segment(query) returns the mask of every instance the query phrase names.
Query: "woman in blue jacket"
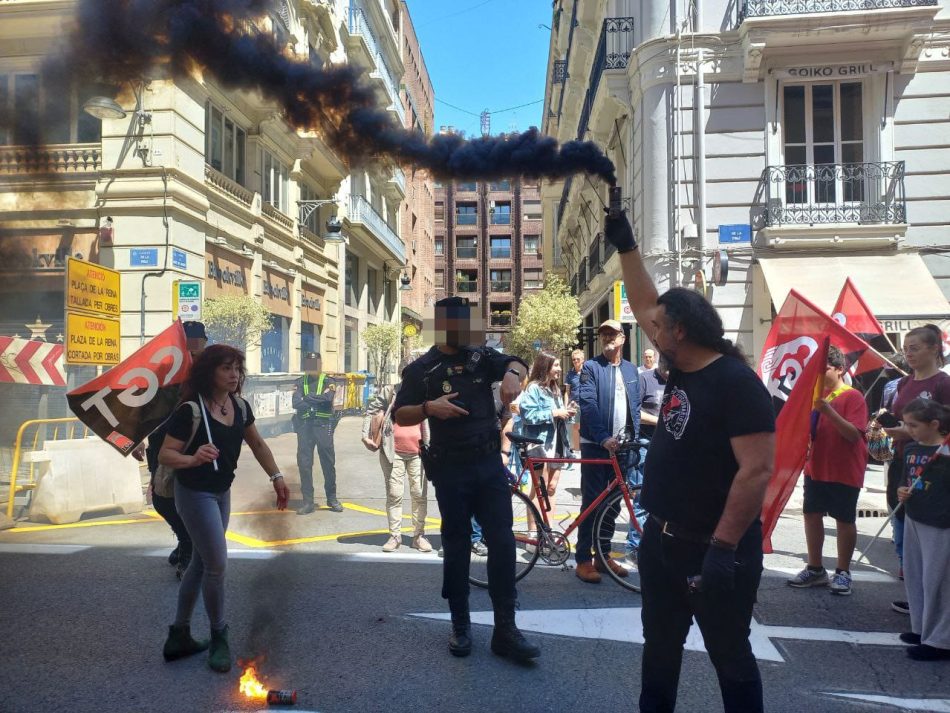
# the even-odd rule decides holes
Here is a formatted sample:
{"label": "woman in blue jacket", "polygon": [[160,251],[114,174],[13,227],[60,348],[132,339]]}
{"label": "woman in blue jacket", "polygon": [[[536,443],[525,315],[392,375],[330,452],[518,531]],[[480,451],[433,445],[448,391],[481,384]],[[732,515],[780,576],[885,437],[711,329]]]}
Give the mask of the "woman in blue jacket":
{"label": "woman in blue jacket", "polygon": [[[558,447],[557,438],[559,421],[567,422],[576,415],[577,407],[573,401],[565,407],[560,386],[561,366],[556,357],[549,352],[541,351],[535,359],[528,377],[528,385],[520,397],[519,408],[523,435],[543,440],[543,444],[535,447],[529,454],[534,456],[551,458],[558,457]],[[561,464],[545,464],[543,473],[546,490],[552,506],[549,518],[553,518],[553,507]],[[529,497],[541,507],[533,485]],[[562,443],[560,453],[567,453],[570,448],[570,443]],[[534,529],[534,523],[528,522],[529,529]],[[567,434],[566,429],[561,428],[562,434]]]}

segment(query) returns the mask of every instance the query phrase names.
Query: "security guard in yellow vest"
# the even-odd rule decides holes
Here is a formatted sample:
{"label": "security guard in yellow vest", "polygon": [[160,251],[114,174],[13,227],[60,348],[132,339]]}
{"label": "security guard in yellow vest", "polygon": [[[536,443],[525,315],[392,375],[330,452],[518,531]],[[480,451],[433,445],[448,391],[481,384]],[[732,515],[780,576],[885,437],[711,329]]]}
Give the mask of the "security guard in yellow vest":
{"label": "security guard in yellow vest", "polygon": [[336,380],[321,371],[321,356],[317,353],[311,352],[304,355],[303,364],[304,376],[296,381],[292,404],[296,412],[294,420],[297,437],[297,460],[304,503],[297,511],[298,516],[315,512],[313,473],[314,448],[316,448],[323,473],[327,505],[333,512],[342,512],[343,508],[336,496],[335,454],[333,437],[337,421],[334,414],[333,402],[337,386]]}

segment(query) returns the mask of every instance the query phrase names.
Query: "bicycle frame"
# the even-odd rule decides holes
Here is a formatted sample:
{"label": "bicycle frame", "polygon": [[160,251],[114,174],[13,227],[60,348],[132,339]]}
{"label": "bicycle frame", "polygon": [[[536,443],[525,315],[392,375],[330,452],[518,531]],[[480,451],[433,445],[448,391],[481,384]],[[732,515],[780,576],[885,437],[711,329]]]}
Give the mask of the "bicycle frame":
{"label": "bicycle frame", "polygon": [[[551,532],[551,526],[548,516],[549,507],[544,506],[548,496],[542,494],[541,484],[536,465],[551,464],[570,464],[575,463],[597,465],[611,465],[614,471],[614,478],[592,503],[575,518],[562,533],[567,538],[578,528],[581,523],[596,512],[602,502],[619,486],[623,495],[623,499],[629,512],[631,521],[638,532],[643,533],[635,514],[635,510],[630,490],[620,469],[616,454],[609,459],[599,458],[579,458],[573,459],[565,458],[527,457],[523,458],[521,472],[528,469],[533,489],[537,498],[544,529]],[[525,543],[536,545],[540,542],[537,538],[523,538]],[[512,489],[518,489],[521,478],[515,475],[516,479],[512,485]]]}

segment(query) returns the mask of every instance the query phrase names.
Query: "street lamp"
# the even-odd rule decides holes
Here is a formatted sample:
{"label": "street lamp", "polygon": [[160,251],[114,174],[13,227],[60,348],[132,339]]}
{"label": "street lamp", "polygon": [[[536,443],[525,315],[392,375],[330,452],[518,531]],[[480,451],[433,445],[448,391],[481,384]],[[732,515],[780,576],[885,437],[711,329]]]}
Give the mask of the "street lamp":
{"label": "street lamp", "polygon": [[[334,199],[317,199],[313,200],[298,200],[298,222],[301,224],[306,224],[316,210],[325,205],[334,204],[338,202]],[[345,238],[342,234],[342,223],[338,217],[334,216],[327,220],[326,225],[326,231],[323,236],[324,241],[330,243],[345,243]]]}
{"label": "street lamp", "polygon": [[111,119],[113,120],[125,118],[127,113],[116,101],[108,97],[102,96],[93,96],[83,104],[83,110],[88,114],[100,120]]}

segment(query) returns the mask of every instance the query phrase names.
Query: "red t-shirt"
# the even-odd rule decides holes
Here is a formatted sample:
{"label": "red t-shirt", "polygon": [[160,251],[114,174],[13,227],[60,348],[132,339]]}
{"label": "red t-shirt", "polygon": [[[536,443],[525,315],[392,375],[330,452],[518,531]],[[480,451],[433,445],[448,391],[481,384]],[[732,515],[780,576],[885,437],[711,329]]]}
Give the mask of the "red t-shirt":
{"label": "red t-shirt", "polygon": [[857,428],[861,434],[861,438],[852,443],[847,441],[828,418],[819,416],[805,471],[814,481],[839,483],[858,488],[863,487],[865,472],[867,465],[867,446],[864,434],[869,418],[868,410],[863,396],[857,389],[850,389],[841,393],[831,401],[832,409]]}
{"label": "red t-shirt", "polygon": [[404,455],[416,455],[420,453],[419,442],[422,438],[421,424],[417,424],[412,426],[402,426],[396,423],[393,427],[394,431],[394,444],[396,453]]}

